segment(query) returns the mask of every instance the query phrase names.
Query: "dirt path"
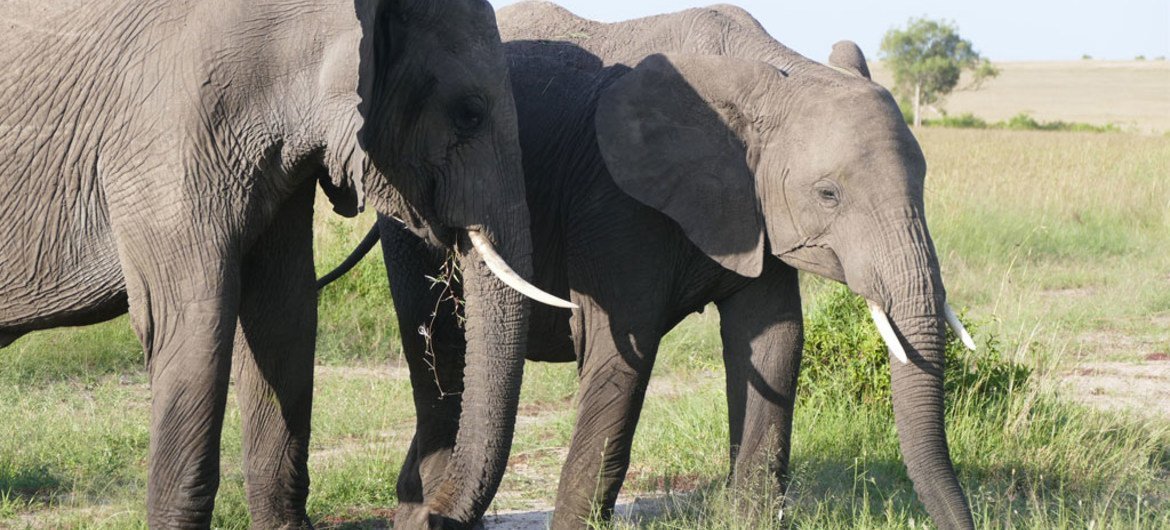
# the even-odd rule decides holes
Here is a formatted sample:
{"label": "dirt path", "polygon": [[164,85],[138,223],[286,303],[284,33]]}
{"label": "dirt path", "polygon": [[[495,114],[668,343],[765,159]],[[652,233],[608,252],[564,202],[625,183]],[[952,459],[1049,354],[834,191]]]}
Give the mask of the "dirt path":
{"label": "dirt path", "polygon": [[1149,354],[1144,361],[1139,363],[1109,362],[1083,364],[1063,377],[1063,385],[1068,397],[1075,401],[1101,410],[1131,412],[1146,418],[1170,420],[1170,354]]}
{"label": "dirt path", "polygon": [[[551,521],[552,513],[551,509],[540,511],[526,511],[502,512],[485,515],[483,522],[484,530],[544,530],[548,528]],[[615,522],[633,522],[644,521],[662,515],[671,499],[665,496],[631,497],[621,496],[619,500],[614,515]]]}

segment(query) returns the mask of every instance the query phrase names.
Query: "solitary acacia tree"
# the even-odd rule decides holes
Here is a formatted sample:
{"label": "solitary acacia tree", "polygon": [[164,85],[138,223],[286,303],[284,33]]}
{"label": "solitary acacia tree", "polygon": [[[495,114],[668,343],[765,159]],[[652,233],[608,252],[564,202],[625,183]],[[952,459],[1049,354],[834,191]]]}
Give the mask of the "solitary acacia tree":
{"label": "solitary acacia tree", "polygon": [[905,100],[909,98],[913,107],[914,123],[916,127],[921,125],[921,109],[923,105],[932,105],[938,103],[958,86],[962,72],[967,69],[973,73],[970,89],[978,88],[984,80],[998,75],[999,71],[986,59],[982,58],[974,49],[971,42],[960,37],[957,28],[951,23],[920,18],[910,20],[906,29],[891,29],[885,34],[881,46],[881,56],[893,73],[895,80],[895,92]]}

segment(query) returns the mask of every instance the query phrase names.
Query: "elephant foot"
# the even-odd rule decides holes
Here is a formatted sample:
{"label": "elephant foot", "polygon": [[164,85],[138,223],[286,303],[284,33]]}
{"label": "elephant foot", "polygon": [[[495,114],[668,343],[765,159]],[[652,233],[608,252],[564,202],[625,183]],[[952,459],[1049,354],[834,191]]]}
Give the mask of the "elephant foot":
{"label": "elephant foot", "polygon": [[471,525],[465,524],[454,520],[435,512],[428,505],[416,503],[404,503],[399,506],[396,514],[393,529],[401,530],[483,530],[484,526],[481,520]]}
{"label": "elephant foot", "polygon": [[278,519],[264,520],[258,520],[254,518],[250,528],[257,530],[267,530],[271,529],[284,530],[314,530],[314,527],[308,518],[304,518],[299,520],[289,521],[282,521]]}

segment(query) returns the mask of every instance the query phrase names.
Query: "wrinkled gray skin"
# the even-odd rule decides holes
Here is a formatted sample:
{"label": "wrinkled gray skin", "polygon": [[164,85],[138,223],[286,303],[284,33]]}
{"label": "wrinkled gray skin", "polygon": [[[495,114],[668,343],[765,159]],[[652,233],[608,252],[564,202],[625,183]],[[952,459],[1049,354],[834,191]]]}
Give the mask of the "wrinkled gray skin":
{"label": "wrinkled gray skin", "polygon": [[233,354],[240,361],[236,378],[243,418],[246,486],[254,528],[309,527],[305,511],[316,310],[311,229],[315,188],[320,182],[341,214],[355,215],[365,199],[382,214],[399,216],[436,246],[459,245],[468,295],[468,410],[450,468],[436,473],[442,490],[427,506],[405,512],[398,528],[470,524],[480,517],[502,474],[510,445],[527,331],[526,303],[492,276],[467,242],[466,229],[481,229],[520,274],[531,275],[531,246],[513,101],[494,14],[485,0],[374,0],[56,1],[9,0],[0,7],[0,224],[0,347],[31,331],[103,321],[128,310],[148,358],[152,392],[148,493],[149,523],[154,528],[208,528],[218,483],[220,436]]}
{"label": "wrinkled gray skin", "polygon": [[[581,380],[577,423],[560,483],[553,528],[579,528],[596,507],[610,514],[627,469],[633,435],[660,340],[680,319],[714,301],[720,310],[730,416],[732,475],[739,486],[755,480],[753,471],[766,466],[781,492],[787,471],[793,408],[803,339],[797,268],[834,279],[885,308],[905,345],[911,364],[891,360],[895,416],[904,458],[919,496],[939,528],[972,529],[972,516],[949,457],[943,419],[944,326],[941,318],[945,292],[923,212],[924,157],[889,93],[867,79],[863,54],[850,42],[834,47],[832,69],[811,61],[775,42],[747,12],[726,5],[613,24],[583,20],[552,4],[528,2],[499,11],[519,111],[528,200],[532,212],[536,285],[580,304],[580,312],[534,307],[529,359],[578,362]],[[431,324],[436,295],[424,278],[439,266],[420,241],[385,218],[378,223],[402,330],[430,326],[435,350],[428,354],[422,338],[408,333],[402,338],[411,366],[419,417],[415,445],[400,477],[399,494],[403,499],[430,496],[447,453],[432,448],[450,447],[460,406],[456,395],[440,399],[440,389],[457,392],[463,343],[447,306]]]}

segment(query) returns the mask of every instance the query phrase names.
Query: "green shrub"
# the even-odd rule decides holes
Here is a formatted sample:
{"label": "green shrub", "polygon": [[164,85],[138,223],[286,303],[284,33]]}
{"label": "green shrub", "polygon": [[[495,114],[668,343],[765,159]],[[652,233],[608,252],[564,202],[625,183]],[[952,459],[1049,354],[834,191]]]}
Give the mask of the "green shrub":
{"label": "green shrub", "polygon": [[1040,130],[1044,128],[1043,126],[1029,115],[1025,113],[1019,113],[1005,122],[1001,122],[1000,127],[1013,130]]}
{"label": "green shrub", "polygon": [[988,128],[988,123],[984,120],[970,113],[965,113],[958,116],[953,116],[945,115],[941,118],[932,120],[925,120],[924,124],[928,126],[933,126],[955,128],[978,129],[984,129]]}
{"label": "green shrub", "polygon": [[[938,127],[972,129],[991,129],[1051,131],[1088,132],[1102,133],[1109,132],[1120,132],[1121,128],[1115,124],[1097,125],[1084,123],[1057,121],[1049,122],[1039,122],[1027,113],[1020,113],[1007,120],[991,124],[969,112],[956,116],[949,116],[944,114],[941,118],[924,120],[923,125],[931,127]],[[906,118],[907,114],[903,107],[903,114]],[[910,118],[906,122],[911,123]]]}
{"label": "green shrub", "polygon": [[[890,375],[887,349],[875,328],[863,299],[842,286],[835,286],[824,292],[806,318],[804,359],[802,364],[801,383],[802,392],[829,392],[864,403],[883,402],[890,400]],[[1026,385],[1031,372],[1029,368],[1006,359],[996,338],[986,336],[976,352],[969,351],[948,331],[945,384],[949,402],[959,398],[989,402],[1006,396],[1015,388]],[[979,323],[966,320],[965,324],[973,335],[979,331]]]}
{"label": "green shrub", "polygon": [[997,123],[994,127],[1003,129],[1016,130],[1066,131],[1073,132],[1120,132],[1121,128],[1114,124],[1100,125],[1060,121],[1046,122],[1039,122],[1026,113],[1020,113],[1004,122]]}

